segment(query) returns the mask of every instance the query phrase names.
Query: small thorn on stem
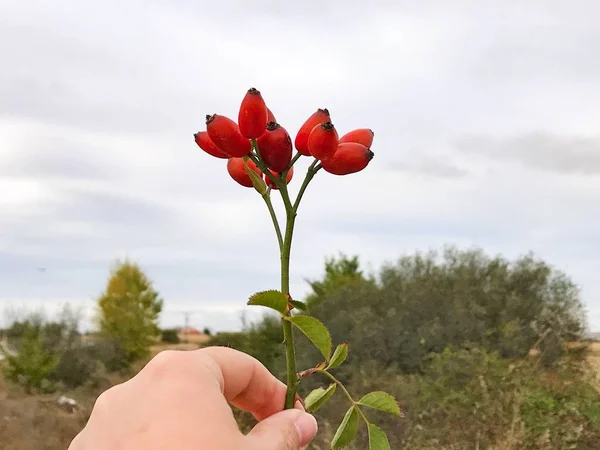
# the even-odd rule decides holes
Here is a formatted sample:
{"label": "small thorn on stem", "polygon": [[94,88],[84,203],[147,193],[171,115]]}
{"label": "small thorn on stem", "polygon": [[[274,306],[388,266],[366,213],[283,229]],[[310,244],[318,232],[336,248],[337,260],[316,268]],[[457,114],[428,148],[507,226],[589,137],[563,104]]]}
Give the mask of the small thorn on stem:
{"label": "small thorn on stem", "polygon": [[301,379],[306,378],[315,373],[317,369],[315,368],[311,368],[297,373],[298,378]]}

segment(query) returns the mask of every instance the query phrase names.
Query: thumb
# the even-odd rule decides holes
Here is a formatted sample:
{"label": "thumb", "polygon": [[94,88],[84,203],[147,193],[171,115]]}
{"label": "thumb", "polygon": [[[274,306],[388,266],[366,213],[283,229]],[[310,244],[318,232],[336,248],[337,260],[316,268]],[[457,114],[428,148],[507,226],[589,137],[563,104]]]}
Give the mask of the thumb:
{"label": "thumb", "polygon": [[246,437],[252,442],[251,448],[266,450],[299,450],[309,444],[315,436],[318,430],[317,420],[313,416],[299,409],[290,409],[277,413],[258,423]]}

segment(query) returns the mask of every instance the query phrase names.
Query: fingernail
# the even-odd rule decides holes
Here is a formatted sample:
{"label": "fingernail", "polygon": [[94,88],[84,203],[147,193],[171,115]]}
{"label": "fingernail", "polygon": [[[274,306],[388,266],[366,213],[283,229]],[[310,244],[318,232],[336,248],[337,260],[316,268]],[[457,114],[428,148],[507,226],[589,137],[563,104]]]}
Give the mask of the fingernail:
{"label": "fingernail", "polygon": [[303,411],[305,411],[305,409],[300,400],[297,400],[294,405],[294,408]]}
{"label": "fingernail", "polygon": [[318,430],[318,425],[315,417],[308,413],[304,413],[299,416],[295,423],[297,429],[300,437],[300,446],[306,446],[314,438]]}

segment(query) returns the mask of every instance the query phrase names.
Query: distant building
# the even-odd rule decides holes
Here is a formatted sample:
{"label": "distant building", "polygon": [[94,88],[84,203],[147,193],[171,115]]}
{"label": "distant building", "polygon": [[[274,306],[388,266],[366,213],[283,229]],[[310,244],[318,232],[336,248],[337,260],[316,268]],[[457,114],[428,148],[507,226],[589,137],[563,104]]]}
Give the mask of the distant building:
{"label": "distant building", "polygon": [[184,335],[199,335],[204,334],[197,329],[192,327],[188,327],[186,328],[182,328],[179,332],[179,334]]}
{"label": "distant building", "polygon": [[185,327],[180,330],[178,334],[179,339],[183,342],[189,342],[197,344],[202,344],[210,340],[210,336],[209,336],[195,328],[191,327]]}

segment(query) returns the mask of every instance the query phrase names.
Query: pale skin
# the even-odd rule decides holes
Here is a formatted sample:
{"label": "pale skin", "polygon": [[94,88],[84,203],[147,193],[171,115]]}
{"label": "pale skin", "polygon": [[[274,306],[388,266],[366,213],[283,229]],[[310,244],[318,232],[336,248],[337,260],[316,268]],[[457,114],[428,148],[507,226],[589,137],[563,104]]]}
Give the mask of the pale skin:
{"label": "pale skin", "polygon": [[[300,450],[309,444],[317,433],[317,422],[313,416],[305,412],[299,400],[295,409],[283,410],[286,386],[276,378],[257,360],[243,353],[225,347],[211,347],[193,351],[164,351],[157,355],[133,378],[104,392],[97,400],[87,425],[71,443],[69,450],[161,450],[166,449],[193,450]],[[247,436],[240,432],[230,405],[249,412],[257,419],[258,423]]]}

